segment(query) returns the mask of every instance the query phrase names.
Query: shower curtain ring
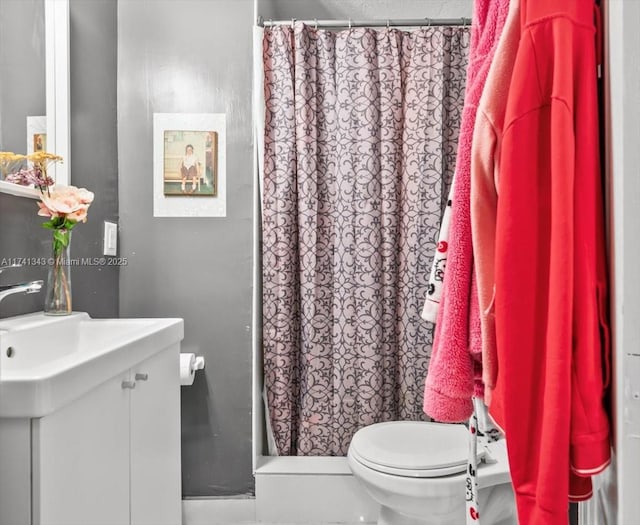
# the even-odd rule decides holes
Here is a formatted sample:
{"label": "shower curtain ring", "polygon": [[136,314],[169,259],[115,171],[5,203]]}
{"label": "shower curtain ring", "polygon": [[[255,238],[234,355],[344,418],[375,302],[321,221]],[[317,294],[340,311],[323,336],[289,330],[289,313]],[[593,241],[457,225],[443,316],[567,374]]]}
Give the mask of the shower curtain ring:
{"label": "shower curtain ring", "polygon": [[352,27],[352,22],[350,18],[348,20],[348,28],[351,29]]}
{"label": "shower curtain ring", "polygon": [[432,19],[428,17],[427,18],[427,26],[430,27],[431,27],[432,21]]}
{"label": "shower curtain ring", "polygon": [[388,18],[386,22],[387,29],[391,28],[390,27],[390,21]]}
{"label": "shower curtain ring", "polygon": [[294,18],[292,18],[291,21],[291,28],[294,29],[296,19]]}
{"label": "shower curtain ring", "polygon": [[466,20],[463,16],[461,19],[462,21],[462,25],[464,29],[467,25]]}
{"label": "shower curtain ring", "polygon": [[317,18],[315,19],[314,20],[315,23],[314,26],[317,31],[318,27],[318,22]]}

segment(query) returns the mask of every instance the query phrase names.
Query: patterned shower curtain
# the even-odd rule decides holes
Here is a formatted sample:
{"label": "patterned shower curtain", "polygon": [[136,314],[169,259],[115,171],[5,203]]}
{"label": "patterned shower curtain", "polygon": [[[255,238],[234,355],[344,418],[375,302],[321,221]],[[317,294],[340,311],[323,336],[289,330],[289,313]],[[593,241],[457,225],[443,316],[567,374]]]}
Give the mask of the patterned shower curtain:
{"label": "patterned shower curtain", "polygon": [[364,426],[381,421],[422,419],[422,397],[432,340],[432,325],[420,319],[440,222],[453,175],[469,45],[469,27],[428,27],[408,32],[391,29],[356,28],[338,32],[314,29],[297,22],[296,26],[265,29],[263,45],[266,113],[263,188],[263,328],[264,376],[270,421],[279,455],[345,455],[354,432]]}

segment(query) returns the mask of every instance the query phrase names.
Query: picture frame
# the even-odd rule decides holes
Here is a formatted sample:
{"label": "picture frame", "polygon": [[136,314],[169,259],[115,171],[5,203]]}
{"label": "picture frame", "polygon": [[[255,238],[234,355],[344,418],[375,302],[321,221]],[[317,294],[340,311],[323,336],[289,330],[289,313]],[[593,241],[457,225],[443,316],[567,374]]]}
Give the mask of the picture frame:
{"label": "picture frame", "polygon": [[154,113],[154,217],[226,217],[226,114],[198,114]]}
{"label": "picture frame", "polygon": [[47,120],[46,116],[26,116],[27,126],[27,144],[26,151],[28,155],[32,154],[38,151],[47,151]]}
{"label": "picture frame", "polygon": [[163,154],[163,192],[165,196],[217,197],[218,155],[218,131],[169,130],[165,130],[163,134],[164,147]]}

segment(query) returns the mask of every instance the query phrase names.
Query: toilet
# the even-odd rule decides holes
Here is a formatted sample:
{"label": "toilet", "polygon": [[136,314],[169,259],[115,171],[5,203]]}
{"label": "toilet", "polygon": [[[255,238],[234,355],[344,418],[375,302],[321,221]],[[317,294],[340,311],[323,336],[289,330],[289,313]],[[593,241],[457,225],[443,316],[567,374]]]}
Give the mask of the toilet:
{"label": "toilet", "polygon": [[[378,525],[462,525],[466,524],[465,481],[469,450],[469,432],[464,425],[444,424],[425,422],[396,421],[376,424],[362,428],[353,436],[348,452],[348,464],[355,477],[381,506]],[[505,439],[487,444],[479,437],[478,444],[478,473],[480,521],[484,525],[517,525],[516,507],[510,478]]]}

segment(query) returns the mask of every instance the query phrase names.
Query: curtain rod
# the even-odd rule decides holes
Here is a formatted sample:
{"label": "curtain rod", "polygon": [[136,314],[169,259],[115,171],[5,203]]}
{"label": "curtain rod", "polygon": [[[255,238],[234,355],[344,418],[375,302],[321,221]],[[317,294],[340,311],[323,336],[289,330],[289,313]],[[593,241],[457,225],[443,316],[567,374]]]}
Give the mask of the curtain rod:
{"label": "curtain rod", "polygon": [[295,19],[285,20],[265,20],[262,16],[258,16],[257,25],[263,27],[272,27],[277,26],[292,25],[296,22],[302,22],[303,24],[317,28],[341,28],[364,27],[402,27],[435,26],[471,26],[471,18],[447,18],[399,19],[371,20],[299,20]]}

